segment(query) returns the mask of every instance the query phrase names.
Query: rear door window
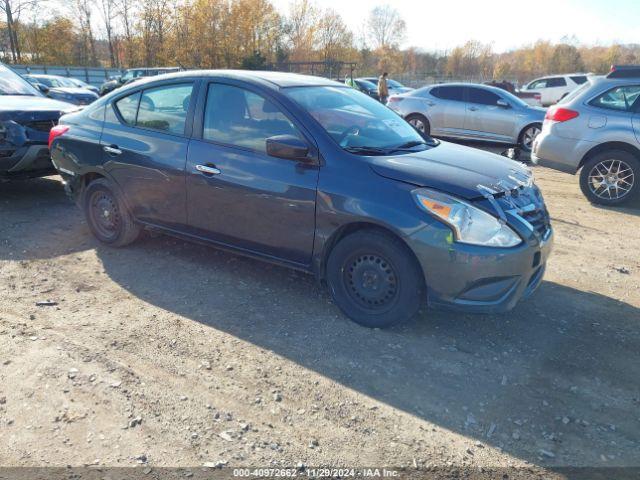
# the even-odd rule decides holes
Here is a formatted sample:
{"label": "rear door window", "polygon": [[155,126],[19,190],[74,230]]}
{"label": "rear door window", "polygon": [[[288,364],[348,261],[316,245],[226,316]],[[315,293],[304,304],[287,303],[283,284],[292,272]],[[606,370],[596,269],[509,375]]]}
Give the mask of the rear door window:
{"label": "rear door window", "polygon": [[588,81],[586,76],[570,76],[570,79],[575,83],[579,85],[581,85]]}
{"label": "rear door window", "polygon": [[638,107],[638,99],[640,96],[640,85],[635,85],[631,86],[623,86],[613,88],[598,96],[589,102],[589,104],[595,107],[619,111],[632,111],[634,104]]}
{"label": "rear door window", "polygon": [[441,86],[432,88],[430,92],[434,97],[439,98],[446,100],[458,101],[463,102],[464,100],[464,88],[460,86]]}
{"label": "rear door window", "polygon": [[549,87],[563,87],[567,85],[566,80],[562,77],[553,77],[548,79],[547,78],[547,82],[546,86]]}
{"label": "rear door window", "polygon": [[185,83],[162,86],[150,89],[144,90],[140,99],[138,113],[136,121],[136,126],[142,127],[174,134],[184,135],[186,120],[193,87],[193,83]]}

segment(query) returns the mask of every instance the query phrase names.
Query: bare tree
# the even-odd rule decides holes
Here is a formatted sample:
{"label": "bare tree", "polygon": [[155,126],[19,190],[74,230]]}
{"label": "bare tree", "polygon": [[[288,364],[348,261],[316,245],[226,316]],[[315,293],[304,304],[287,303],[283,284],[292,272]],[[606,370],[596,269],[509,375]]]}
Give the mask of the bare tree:
{"label": "bare tree", "polygon": [[118,62],[116,58],[114,44],[114,22],[117,13],[116,8],[116,0],[100,0],[101,11],[108,44],[110,67],[116,67]]}
{"label": "bare tree", "polygon": [[76,8],[76,14],[79,21],[82,38],[82,53],[85,63],[93,65],[97,65],[98,61],[97,59],[96,42],[93,34],[92,19],[92,13],[94,9],[94,0],[76,0],[75,6]]}
{"label": "bare tree", "polygon": [[374,47],[379,49],[396,48],[404,38],[406,27],[405,21],[400,16],[397,10],[387,5],[374,7],[371,11],[368,22],[371,38]]}
{"label": "bare tree", "polygon": [[21,51],[17,33],[17,27],[20,15],[23,11],[34,8],[41,2],[38,0],[0,0],[0,10],[5,13],[7,29],[12,57],[12,61],[15,62],[21,61]]}

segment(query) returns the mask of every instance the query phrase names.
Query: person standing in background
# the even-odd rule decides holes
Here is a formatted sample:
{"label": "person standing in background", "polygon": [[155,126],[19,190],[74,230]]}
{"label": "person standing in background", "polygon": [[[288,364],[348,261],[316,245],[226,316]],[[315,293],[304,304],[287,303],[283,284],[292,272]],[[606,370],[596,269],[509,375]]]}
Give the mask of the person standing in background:
{"label": "person standing in background", "polygon": [[389,95],[387,80],[388,73],[384,72],[378,79],[378,93],[380,102],[386,105],[387,100]]}

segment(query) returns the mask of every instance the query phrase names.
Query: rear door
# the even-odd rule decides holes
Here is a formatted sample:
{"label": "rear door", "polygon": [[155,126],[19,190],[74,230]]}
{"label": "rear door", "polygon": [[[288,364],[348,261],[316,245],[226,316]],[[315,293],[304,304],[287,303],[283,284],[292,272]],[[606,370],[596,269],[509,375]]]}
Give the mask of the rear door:
{"label": "rear door", "polygon": [[186,223],[185,168],[191,125],[189,120],[195,82],[188,80],[181,80],[175,83],[164,84],[127,94],[108,104],[101,141],[104,167],[122,189],[134,216],[143,222],[160,225],[170,228],[178,228]]}
{"label": "rear door", "polygon": [[319,167],[317,163],[302,162],[273,157],[266,154],[266,138],[278,135],[294,135],[306,142],[317,157],[312,139],[276,100],[242,83],[230,81],[210,82],[200,95],[197,124],[188,152],[187,177],[188,222],[193,233],[217,242],[301,265],[308,265],[311,260],[315,230],[315,207]]}
{"label": "rear door", "polygon": [[499,100],[507,101],[502,97],[493,91],[476,87],[467,87],[467,96],[465,124],[465,130],[467,135],[489,140],[504,141],[511,141],[515,127],[515,114],[513,108],[508,108],[498,105]]}
{"label": "rear door", "polygon": [[450,86],[444,85],[432,88],[429,92],[430,98],[425,99],[427,117],[431,125],[431,133],[437,136],[457,136],[463,134],[466,111],[465,96],[464,87],[452,85]]}

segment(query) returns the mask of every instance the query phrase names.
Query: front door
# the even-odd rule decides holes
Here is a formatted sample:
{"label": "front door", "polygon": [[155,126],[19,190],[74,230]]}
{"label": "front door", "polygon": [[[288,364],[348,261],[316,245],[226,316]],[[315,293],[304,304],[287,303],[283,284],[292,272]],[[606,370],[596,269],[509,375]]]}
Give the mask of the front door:
{"label": "front door", "polygon": [[178,229],[186,224],[185,166],[189,141],[186,129],[188,110],[190,106],[193,82],[181,82],[151,88],[133,93],[108,104],[101,141],[105,168],[121,188],[134,216],[144,222]]}
{"label": "front door", "polygon": [[196,132],[190,144],[187,159],[187,197],[189,225],[196,234],[218,242],[302,265],[310,265],[315,231],[315,204],[319,169],[318,165],[272,157],[266,154],[266,138],[278,135],[296,135],[311,145],[310,140],[275,101],[245,87],[230,83],[211,83],[202,91],[201,102],[203,106],[201,132]]}
{"label": "front door", "polygon": [[504,141],[508,142],[512,139],[515,126],[515,114],[513,108],[510,108],[498,105],[498,100],[505,100],[496,93],[484,89],[473,87],[468,87],[468,101],[466,105],[467,111],[465,119],[465,134],[487,140]]}

